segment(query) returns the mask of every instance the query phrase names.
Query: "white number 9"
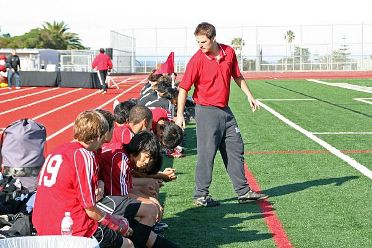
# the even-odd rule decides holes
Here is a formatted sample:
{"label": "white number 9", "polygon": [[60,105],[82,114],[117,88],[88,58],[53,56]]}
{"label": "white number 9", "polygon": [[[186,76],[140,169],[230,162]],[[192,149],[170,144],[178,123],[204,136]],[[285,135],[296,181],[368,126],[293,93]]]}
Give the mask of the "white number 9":
{"label": "white number 9", "polygon": [[[42,183],[43,180],[44,182],[44,186],[49,187],[53,186],[56,182],[56,177],[57,179],[58,172],[63,161],[62,158],[62,156],[57,154],[57,155],[54,156],[50,158],[50,156],[48,156],[46,164],[45,163],[40,173],[39,181],[39,185],[43,184]],[[44,172],[50,174],[50,177],[47,175],[44,176]],[[46,172],[45,171],[46,168]]]}

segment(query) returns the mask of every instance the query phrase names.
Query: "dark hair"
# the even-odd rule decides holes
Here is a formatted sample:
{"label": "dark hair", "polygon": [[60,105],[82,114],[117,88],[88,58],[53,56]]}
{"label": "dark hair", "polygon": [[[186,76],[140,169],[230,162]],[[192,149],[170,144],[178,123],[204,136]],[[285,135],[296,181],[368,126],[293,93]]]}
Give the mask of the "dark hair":
{"label": "dark hair", "polygon": [[129,122],[133,124],[137,124],[144,120],[144,119],[150,122],[151,122],[152,118],[152,113],[149,108],[146,107],[141,105],[136,105],[130,110],[129,117]]}
{"label": "dark hair", "polygon": [[166,121],[163,126],[163,133],[162,142],[163,146],[169,149],[173,149],[179,145],[182,142],[184,134],[182,129],[179,126],[172,122],[168,122]]}
{"label": "dark hair", "polygon": [[159,81],[158,79],[157,89],[156,90],[161,93],[165,93],[165,92],[167,88],[171,88],[172,86],[172,81],[162,77]]}
{"label": "dark hair", "polygon": [[109,126],[109,130],[107,131],[111,131],[113,129],[114,125],[115,118],[113,114],[109,111],[101,109],[94,109],[98,112],[103,115],[106,120],[107,121]]}
{"label": "dark hair", "polygon": [[178,97],[178,90],[175,88],[169,87],[165,89],[164,95],[162,95],[162,97],[167,99],[170,100],[174,99],[174,98]]}
{"label": "dark hair", "polygon": [[100,50],[100,53],[105,53],[105,49],[104,48],[100,48],[99,52]]}
{"label": "dark hair", "polygon": [[157,81],[161,76],[162,78],[162,74],[155,74],[156,70],[153,70],[151,74],[148,76],[148,80],[152,82],[153,82]]}
{"label": "dark hair", "polygon": [[196,28],[194,34],[195,36],[200,35],[204,35],[209,39],[211,39],[215,37],[216,35],[216,31],[215,27],[211,24],[206,22],[201,22]]}
{"label": "dark hair", "polygon": [[123,124],[128,122],[129,120],[129,115],[131,110],[136,104],[136,102],[132,100],[127,100],[127,101],[119,103],[116,107],[115,105],[114,113],[115,121],[119,124]]}
{"label": "dark hair", "polygon": [[135,156],[138,156],[142,152],[149,153],[150,159],[149,163],[145,169],[145,173],[152,175],[158,173],[162,166],[162,162],[161,147],[155,136],[152,132],[146,131],[141,131],[133,136],[129,144],[124,144],[123,147],[126,152]]}

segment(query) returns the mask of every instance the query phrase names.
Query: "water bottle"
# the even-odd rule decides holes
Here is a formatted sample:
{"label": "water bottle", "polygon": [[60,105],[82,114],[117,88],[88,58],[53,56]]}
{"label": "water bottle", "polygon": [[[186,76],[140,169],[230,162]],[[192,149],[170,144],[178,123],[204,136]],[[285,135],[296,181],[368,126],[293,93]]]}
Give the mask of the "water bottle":
{"label": "water bottle", "polygon": [[63,219],[62,218],[61,227],[61,235],[72,235],[73,220],[72,219],[70,216],[70,212],[65,212],[65,215]]}

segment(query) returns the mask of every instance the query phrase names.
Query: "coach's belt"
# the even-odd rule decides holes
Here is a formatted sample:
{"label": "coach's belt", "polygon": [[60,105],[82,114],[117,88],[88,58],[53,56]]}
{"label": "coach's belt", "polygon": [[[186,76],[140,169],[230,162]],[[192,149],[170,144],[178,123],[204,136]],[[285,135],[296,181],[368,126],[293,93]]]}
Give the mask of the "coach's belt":
{"label": "coach's belt", "polygon": [[37,177],[41,168],[42,167],[23,167],[19,168],[13,167],[4,166],[3,169],[3,173],[5,176],[22,177]]}

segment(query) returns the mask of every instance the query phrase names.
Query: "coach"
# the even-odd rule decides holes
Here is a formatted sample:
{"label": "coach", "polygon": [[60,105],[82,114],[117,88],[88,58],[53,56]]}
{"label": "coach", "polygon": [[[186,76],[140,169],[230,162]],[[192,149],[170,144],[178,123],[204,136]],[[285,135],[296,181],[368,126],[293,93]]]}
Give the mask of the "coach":
{"label": "coach", "polygon": [[238,202],[243,203],[267,198],[267,195],[254,192],[250,188],[244,173],[244,146],[240,132],[233,114],[228,105],[230,90],[231,76],[246,96],[253,112],[259,107],[240,72],[234,50],[230,47],[216,42],[216,30],[214,26],[208,23],[204,22],[198,25],[194,33],[200,50],[193,55],[188,64],[182,81],[179,86],[178,106],[176,124],[184,128],[184,110],[187,93],[193,84],[195,88],[193,96],[196,106],[195,110],[197,131],[197,152],[198,156],[196,165],[195,180],[196,185],[194,195],[194,203],[199,206],[211,207],[220,205],[220,202],[214,200],[209,194],[209,187],[211,183],[214,160],[217,150],[219,150],[225,165],[228,174],[231,179],[234,189],[238,196]]}

